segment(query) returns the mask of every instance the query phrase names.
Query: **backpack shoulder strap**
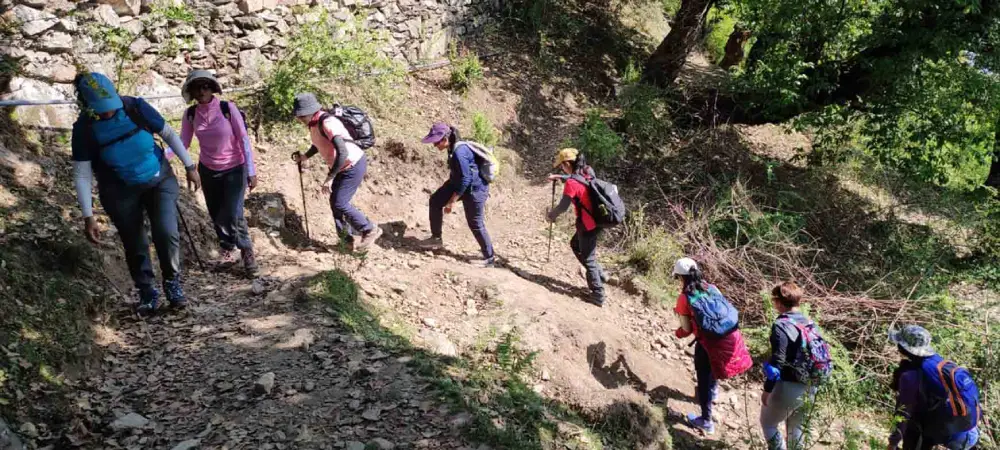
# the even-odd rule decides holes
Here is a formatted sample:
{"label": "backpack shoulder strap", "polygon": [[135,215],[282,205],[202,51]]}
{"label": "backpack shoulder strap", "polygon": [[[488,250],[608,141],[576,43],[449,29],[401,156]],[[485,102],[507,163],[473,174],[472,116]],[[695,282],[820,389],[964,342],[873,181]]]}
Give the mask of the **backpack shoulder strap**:
{"label": "backpack shoulder strap", "polygon": [[123,96],[121,97],[123,104],[123,109],[128,117],[141,129],[154,135],[158,134],[153,129],[149,122],[139,109],[138,102],[140,98],[129,96]]}
{"label": "backpack shoulder strap", "polygon": [[[576,181],[580,183],[589,190],[590,185],[588,181],[582,176],[575,173],[570,175],[569,179]],[[584,205],[582,201],[574,200],[577,205],[584,211],[594,219],[594,214]]]}
{"label": "backpack shoulder strap", "polygon": [[190,105],[186,110],[185,116],[188,121],[192,123],[193,123],[196,111],[196,105]]}
{"label": "backpack shoulder strap", "polygon": [[220,109],[223,115],[227,120],[231,120],[231,115],[230,111],[229,102],[227,101],[220,101]]}
{"label": "backpack shoulder strap", "polygon": [[321,136],[328,140],[332,138],[327,135],[324,124],[327,119],[332,116],[330,113],[324,112],[322,113],[317,123]]}

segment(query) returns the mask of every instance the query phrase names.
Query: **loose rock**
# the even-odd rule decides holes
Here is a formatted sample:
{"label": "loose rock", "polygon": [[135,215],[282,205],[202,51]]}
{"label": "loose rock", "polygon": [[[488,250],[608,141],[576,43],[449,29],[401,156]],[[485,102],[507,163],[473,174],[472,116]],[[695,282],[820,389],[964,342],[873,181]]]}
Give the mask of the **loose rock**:
{"label": "loose rock", "polygon": [[274,387],[275,383],[275,376],[274,372],[269,372],[260,376],[255,383],[254,388],[254,392],[259,395],[263,395],[270,394]]}
{"label": "loose rock", "polygon": [[142,428],[149,424],[149,420],[141,415],[134,412],[132,412],[116,420],[111,424],[111,428],[117,431],[132,429]]}
{"label": "loose rock", "polygon": [[196,448],[200,445],[201,439],[190,439],[182,442],[174,446],[171,450],[192,450]]}

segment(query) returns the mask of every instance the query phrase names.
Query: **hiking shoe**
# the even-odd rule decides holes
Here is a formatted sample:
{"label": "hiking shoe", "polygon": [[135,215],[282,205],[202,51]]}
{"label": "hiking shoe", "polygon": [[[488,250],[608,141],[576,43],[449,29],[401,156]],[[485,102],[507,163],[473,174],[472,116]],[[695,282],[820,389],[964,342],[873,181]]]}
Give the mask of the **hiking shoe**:
{"label": "hiking shoe", "polygon": [[184,308],[187,304],[187,300],[184,294],[182,286],[179,277],[175,277],[173,280],[164,280],[164,289],[167,299],[173,308]]}
{"label": "hiking shoe", "polygon": [[496,257],[489,257],[491,258],[478,259],[471,262],[474,267],[481,268],[494,268],[496,263]]}
{"label": "hiking shoe", "polygon": [[444,248],[443,241],[442,237],[430,237],[430,238],[420,241],[419,244],[420,247],[425,250],[440,250]]}
{"label": "hiking shoe", "polygon": [[241,250],[241,257],[242,261],[245,271],[249,274],[255,274],[258,270],[258,266],[256,262],[254,250],[252,248],[249,248]]}
{"label": "hiking shoe", "polygon": [[367,232],[362,235],[360,240],[355,242],[355,250],[365,250],[374,243],[383,234],[383,230],[377,226],[371,230]]}
{"label": "hiking shoe", "polygon": [[[606,284],[610,278],[606,271],[602,269],[600,275],[602,282]],[[587,270],[585,266],[580,266],[580,275],[586,282],[587,278]]]}
{"label": "hiking shoe", "polygon": [[585,300],[589,303],[599,307],[603,307],[607,299],[604,294],[592,294]]}
{"label": "hiking shoe", "polygon": [[140,288],[139,295],[140,301],[136,308],[136,313],[142,317],[147,317],[153,315],[159,306],[159,293],[155,287],[148,287],[146,288]]}
{"label": "hiking shoe", "polygon": [[714,424],[711,420],[707,420],[695,414],[688,414],[686,418],[689,425],[704,432],[707,436],[713,434],[715,429]]}
{"label": "hiking shoe", "polygon": [[221,249],[219,253],[219,258],[217,264],[220,266],[230,266],[235,264],[238,260],[238,256],[235,249]]}

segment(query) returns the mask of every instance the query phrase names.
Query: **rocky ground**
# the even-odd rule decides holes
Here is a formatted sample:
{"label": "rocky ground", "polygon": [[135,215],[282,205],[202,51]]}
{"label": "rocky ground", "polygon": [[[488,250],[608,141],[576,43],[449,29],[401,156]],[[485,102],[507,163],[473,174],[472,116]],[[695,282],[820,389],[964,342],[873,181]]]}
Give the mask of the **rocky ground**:
{"label": "rocky ground", "polygon": [[[649,303],[614,270],[609,303],[602,309],[584,302],[585,283],[568,245],[572,218],[566,217],[556,226],[551,258],[547,255],[548,227],[543,217],[551,201],[551,185],[544,181],[552,153],[587,105],[557,80],[531,89],[513,89],[505,69],[496,69],[486,85],[461,98],[443,88],[447,72],[423,73],[412,79],[398,109],[377,115],[380,144],[370,155],[369,177],[354,201],[387,232],[365,256],[339,250],[327,200],[317,192],[324,169],[314,164],[304,175],[311,241],[302,237],[302,195],[296,170],[287,154],[306,145],[303,129],[290,128],[258,142],[259,186],[248,203],[277,205],[278,220],[254,206],[252,234],[261,266],[260,276],[251,281],[234,270],[200,270],[188,254],[186,286],[192,305],[184,312],[168,312],[144,321],[131,316],[129,298],[118,298],[111,317],[95,326],[101,368],[68,382],[79,416],[69,424],[17,424],[30,443],[55,447],[188,449],[381,448],[488,449],[470,430],[470,414],[444,398],[434,383],[453,376],[442,361],[471,360],[500,335],[515,331],[525,349],[539,352],[527,379],[536,394],[586,414],[626,401],[660,408],[678,448],[742,446],[756,435],[757,386],[724,383],[718,402],[719,431],[712,437],[702,437],[680,423],[682,415],[696,411],[690,347],[672,336],[676,324],[667,306]],[[445,155],[418,143],[432,121],[446,120],[468,129],[472,112],[482,112],[505,133],[504,173],[493,189],[486,220],[502,264],[494,269],[477,269],[466,263],[479,252],[459,208],[444,220],[447,250],[435,253],[419,250],[414,242],[428,235],[427,195],[446,178]],[[364,335],[336,309],[316,300],[311,285],[317,274],[341,273],[357,286],[361,303],[379,313],[370,320],[416,347],[393,346]],[[185,211],[205,249],[212,246],[197,194]],[[428,377],[425,361],[430,354],[439,372]],[[129,285],[120,273],[108,275],[120,287]]]}

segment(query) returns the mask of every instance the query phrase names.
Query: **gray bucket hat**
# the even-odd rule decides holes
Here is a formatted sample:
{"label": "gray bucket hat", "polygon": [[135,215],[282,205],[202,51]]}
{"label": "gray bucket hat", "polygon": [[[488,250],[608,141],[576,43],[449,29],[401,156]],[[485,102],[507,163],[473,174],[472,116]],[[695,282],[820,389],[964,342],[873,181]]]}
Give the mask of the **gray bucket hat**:
{"label": "gray bucket hat", "polygon": [[314,94],[310,93],[301,93],[296,95],[293,102],[293,112],[296,117],[311,116],[322,109],[322,106]]}
{"label": "gray bucket hat", "polygon": [[214,74],[213,74],[207,70],[193,70],[188,76],[182,86],[182,96],[186,102],[190,102],[193,98],[189,92],[189,85],[196,81],[201,80],[210,82],[212,86],[212,91],[217,94],[222,94],[221,86]]}
{"label": "gray bucket hat", "polygon": [[932,356],[936,353],[931,344],[932,338],[930,333],[925,329],[917,325],[908,325],[899,330],[893,330],[889,332],[889,341],[898,345],[908,352],[915,356],[924,357]]}

